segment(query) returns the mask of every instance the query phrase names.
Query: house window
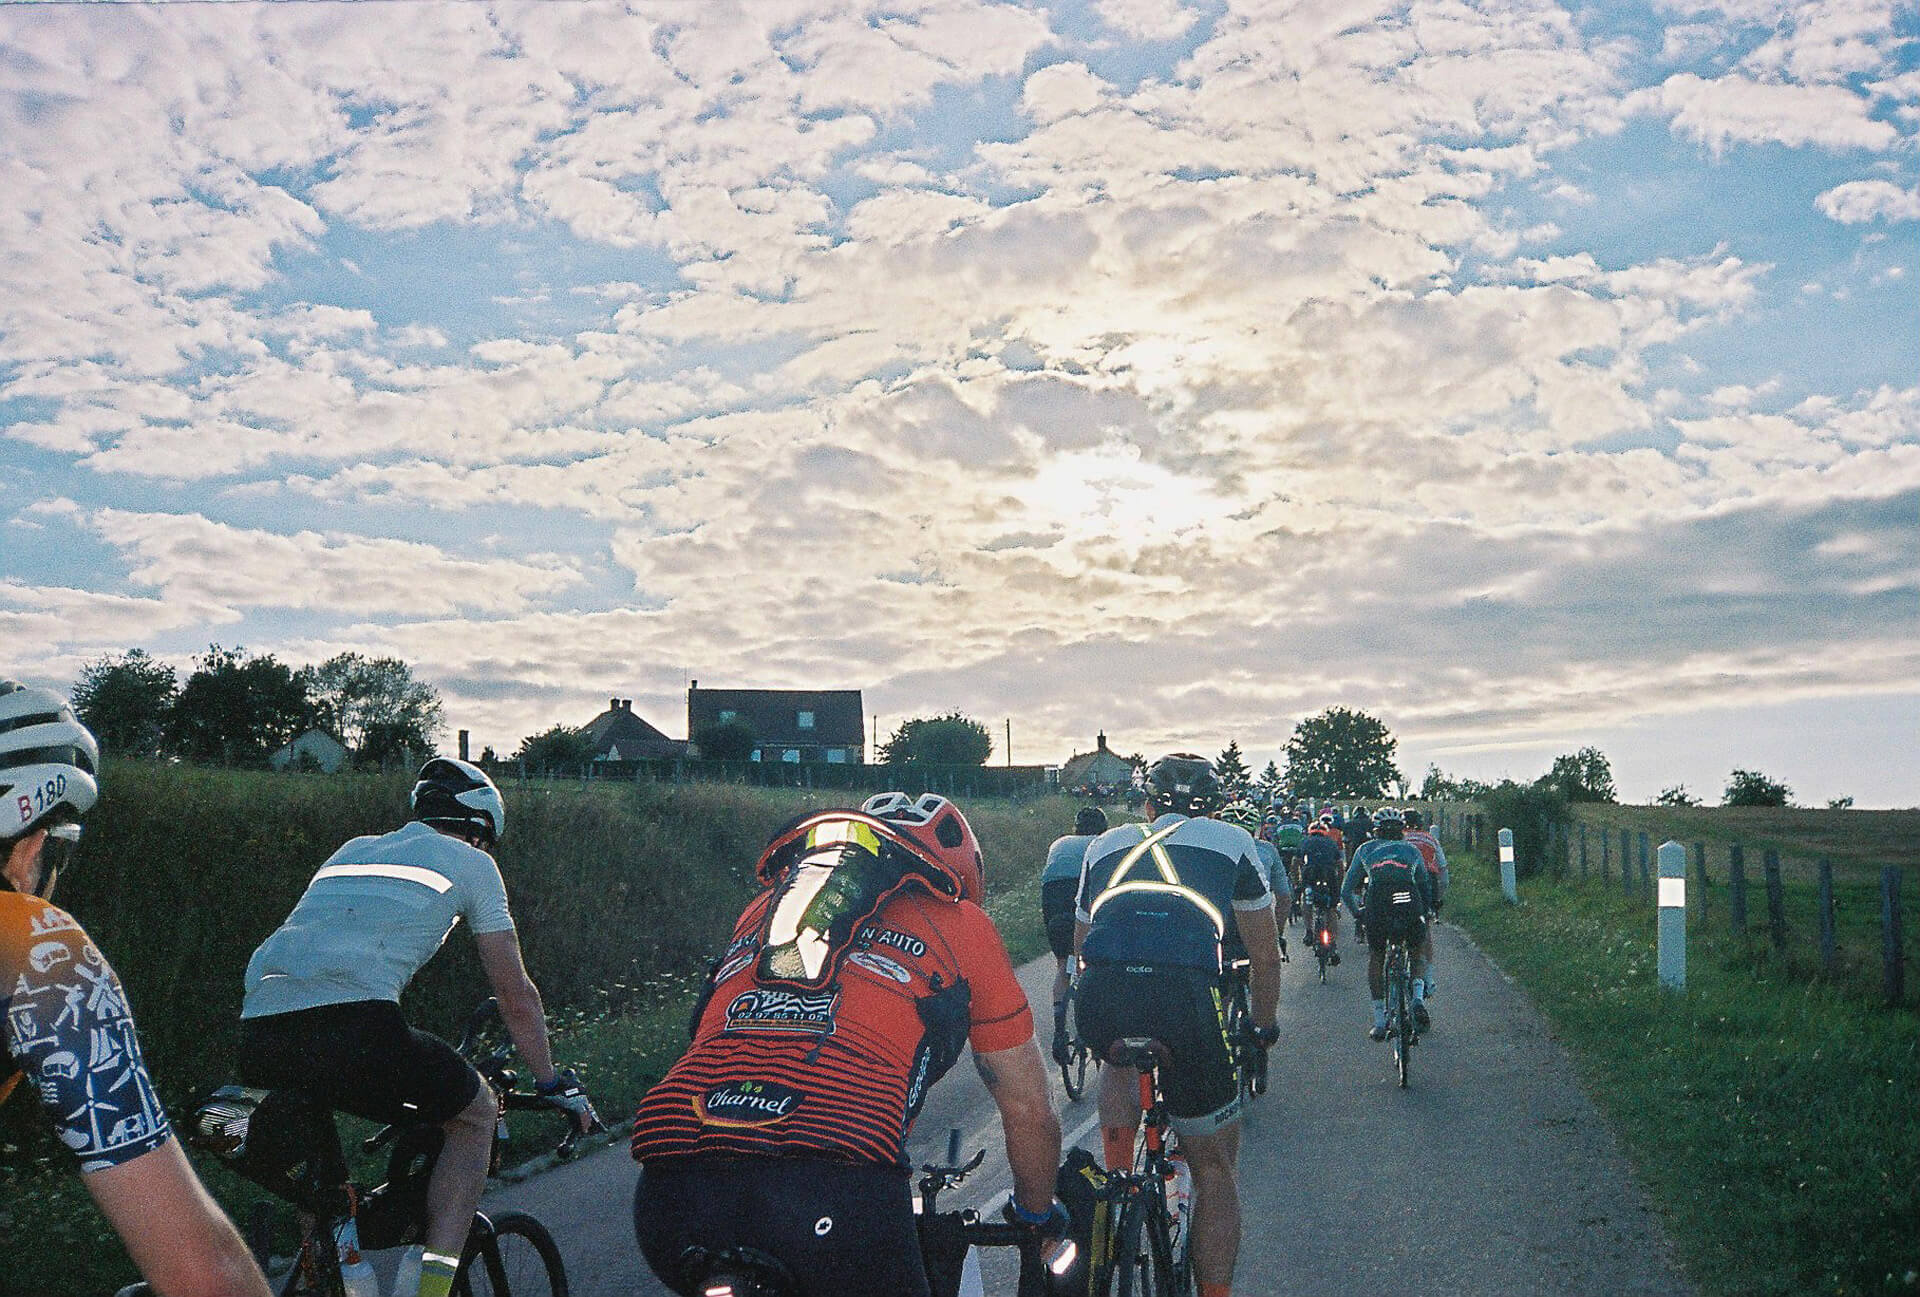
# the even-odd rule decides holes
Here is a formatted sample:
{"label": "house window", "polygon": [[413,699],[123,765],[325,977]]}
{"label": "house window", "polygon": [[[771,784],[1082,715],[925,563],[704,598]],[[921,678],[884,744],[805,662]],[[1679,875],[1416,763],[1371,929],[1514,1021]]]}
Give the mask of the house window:
{"label": "house window", "polygon": [[826,761],[830,764],[846,764],[848,760],[847,753],[844,749],[826,749]]}
{"label": "house window", "polygon": [[802,710],[797,713],[797,728],[801,730],[812,730],[815,726],[815,712]]}
{"label": "house window", "polygon": [[732,710],[722,710],[718,712],[717,724],[725,724],[734,721],[737,717],[737,712]]}
{"label": "house window", "polygon": [[800,760],[800,752],[796,749],[789,748],[783,751],[781,760],[786,763],[798,763]]}

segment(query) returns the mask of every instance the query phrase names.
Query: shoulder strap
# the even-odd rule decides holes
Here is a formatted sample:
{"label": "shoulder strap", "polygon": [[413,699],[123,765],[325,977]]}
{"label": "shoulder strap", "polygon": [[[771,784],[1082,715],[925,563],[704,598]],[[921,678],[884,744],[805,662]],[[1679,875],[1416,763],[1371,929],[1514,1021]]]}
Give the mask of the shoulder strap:
{"label": "shoulder strap", "polygon": [[[1142,842],[1128,852],[1090,906],[1089,917],[1093,919],[1107,902],[1121,895],[1144,892],[1172,893],[1188,901],[1209,919],[1217,936],[1224,936],[1226,925],[1221,911],[1203,894],[1183,883],[1163,844],[1165,839],[1186,820],[1177,820],[1160,831],[1147,833]],[[1157,871],[1157,879],[1131,879],[1131,874],[1143,858],[1151,860]]]}

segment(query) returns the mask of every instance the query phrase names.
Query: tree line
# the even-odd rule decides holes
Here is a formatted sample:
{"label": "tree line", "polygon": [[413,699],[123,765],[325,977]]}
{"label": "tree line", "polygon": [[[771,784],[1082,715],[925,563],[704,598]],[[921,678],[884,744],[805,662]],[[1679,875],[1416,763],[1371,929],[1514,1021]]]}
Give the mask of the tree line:
{"label": "tree line", "polygon": [[76,713],[112,755],[170,758],[242,767],[265,765],[271,755],[306,730],[320,728],[340,741],[356,763],[378,766],[433,753],[444,722],[439,693],[400,659],[344,652],[317,664],[292,667],[270,654],[249,655],[243,647],[225,648],[216,643],[192,659],[194,669],[181,681],[174,666],[137,648],[85,664],[69,694]]}

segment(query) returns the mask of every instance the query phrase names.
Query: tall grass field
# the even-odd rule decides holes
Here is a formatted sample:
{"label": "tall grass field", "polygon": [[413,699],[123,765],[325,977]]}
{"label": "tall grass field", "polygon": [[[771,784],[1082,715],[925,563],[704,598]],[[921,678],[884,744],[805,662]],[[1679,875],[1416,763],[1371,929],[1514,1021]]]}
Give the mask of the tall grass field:
{"label": "tall grass field", "polygon": [[[603,1113],[616,1128],[682,1047],[692,987],[752,890],[753,864],[774,829],[800,811],[857,801],[860,794],[720,785],[505,783],[509,828],[498,854],[529,969],[546,1000],[558,1059],[579,1066]],[[244,967],[253,948],[286,916],[320,862],[347,837],[390,830],[406,818],[409,776],[299,775],[220,771],[145,762],[109,762],[82,852],[54,899],[77,916],[126,983],[149,1065],[176,1121],[184,1118],[190,1096],[231,1079]],[[137,1276],[84,1193],[36,1105],[23,1096],[0,1108],[0,1297],[99,1297]],[[989,905],[1017,961],[1042,952],[1037,880],[1047,844],[1072,827],[1075,802],[1052,796],[1023,802],[983,799],[964,805],[988,860]],[[449,1036],[487,990],[467,935],[457,931],[409,989],[404,1004],[410,1022]],[[196,1154],[196,1166],[237,1220],[265,1195]],[[559,1135],[522,1120],[520,1151],[530,1153]]]}

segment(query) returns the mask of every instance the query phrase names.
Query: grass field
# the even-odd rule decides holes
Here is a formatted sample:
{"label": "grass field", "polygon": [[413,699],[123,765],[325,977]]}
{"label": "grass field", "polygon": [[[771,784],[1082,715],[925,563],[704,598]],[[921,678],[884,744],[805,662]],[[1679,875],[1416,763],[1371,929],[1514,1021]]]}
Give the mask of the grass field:
{"label": "grass field", "polygon": [[[719,785],[507,784],[509,832],[499,857],[531,970],[546,997],[558,1058],[579,1066],[604,1115],[617,1128],[682,1047],[693,982],[749,894],[757,851],[780,823],[803,810],[845,802],[847,794]],[[79,917],[122,975],[140,1025],[148,1061],[175,1118],[183,1116],[189,1096],[231,1078],[242,974],[249,951],[286,915],[314,867],[345,837],[390,829],[405,816],[405,778],[283,776],[116,762],[105,773],[106,796],[89,822],[86,852],[56,898]],[[21,1099],[0,1109],[0,1297],[98,1297],[134,1277],[119,1245],[104,1228],[35,1105]],[[1037,879],[1047,844],[1070,829],[1076,803],[1057,797],[1018,802],[981,799],[965,806],[988,861],[989,904],[1017,961],[1042,952]],[[407,993],[409,1019],[449,1035],[485,991],[468,939],[457,933]],[[239,1218],[263,1193],[195,1157],[215,1195]],[[558,1141],[556,1124],[522,1119],[508,1158],[531,1156]]]}
{"label": "grass field", "polygon": [[[1677,993],[1657,986],[1654,908],[1616,888],[1543,877],[1523,881],[1520,906],[1506,905],[1487,861],[1457,858],[1448,912],[1533,998],[1575,1060],[1589,1091],[1619,1132],[1692,1276],[1706,1294],[1747,1297],[1829,1294],[1839,1297],[1920,1291],[1920,1019],[1911,1010],[1882,1008],[1845,981],[1809,976],[1804,958],[1774,956],[1757,936],[1729,930],[1722,896],[1716,924],[1690,931],[1686,990]],[[1668,829],[1684,840],[1739,841],[1847,861],[1849,872],[1876,870],[1886,852],[1912,846],[1854,840],[1833,830],[1803,846],[1780,820],[1717,822],[1713,812],[1680,812]],[[1642,808],[1609,808],[1612,827],[1654,828]]]}

